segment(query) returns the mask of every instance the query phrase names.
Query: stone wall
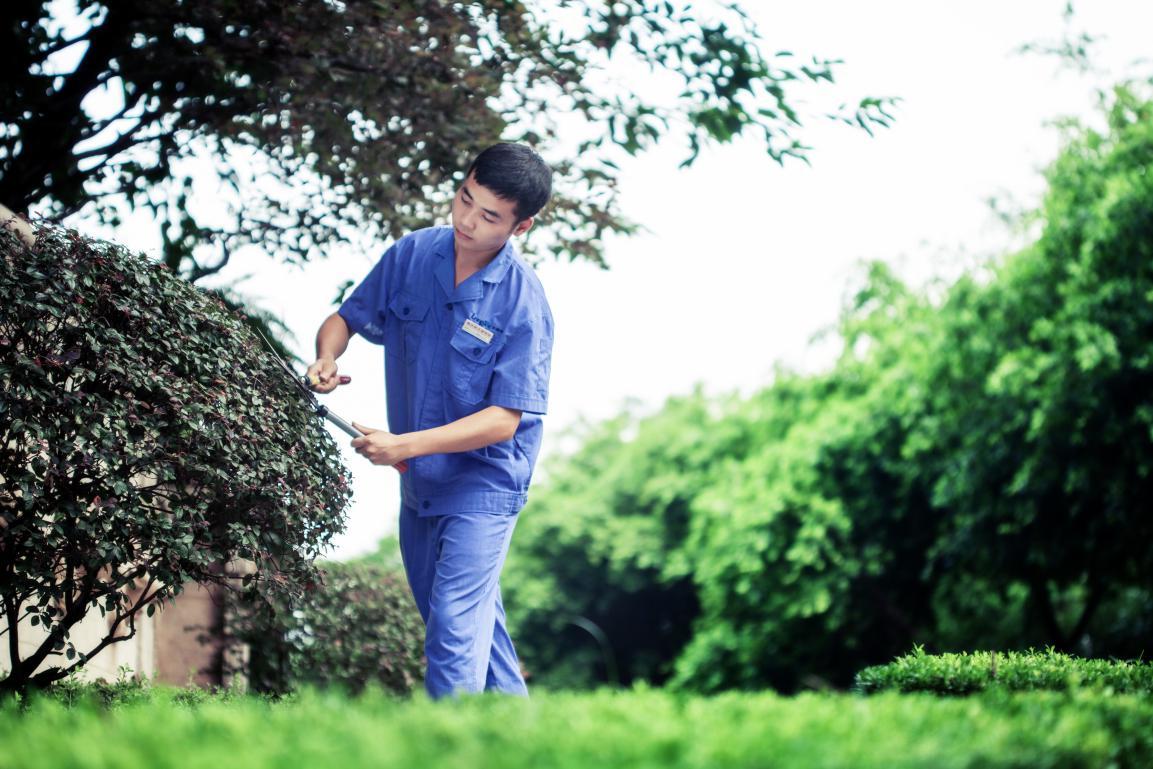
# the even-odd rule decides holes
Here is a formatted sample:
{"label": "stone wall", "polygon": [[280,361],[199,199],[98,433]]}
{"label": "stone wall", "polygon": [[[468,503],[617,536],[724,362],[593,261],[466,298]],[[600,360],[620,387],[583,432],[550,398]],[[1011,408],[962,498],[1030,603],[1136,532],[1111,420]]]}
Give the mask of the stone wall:
{"label": "stone wall", "polygon": [[[232,682],[226,671],[244,659],[246,649],[226,646],[223,631],[228,597],[225,589],[217,585],[205,586],[189,583],[178,597],[160,606],[151,618],[143,612],[138,616],[134,638],[110,644],[78,671],[82,680],[116,680],[125,668],[130,675],[153,679],[158,683],[182,686],[191,684],[203,687],[226,685]],[[101,617],[99,610],[94,609],[72,630],[71,640],[79,652],[94,648],[108,633],[113,616]],[[19,625],[19,649],[22,657],[31,654],[45,638],[46,632],[24,620]],[[0,675],[11,667],[8,639],[3,636],[0,640]],[[63,657],[49,657],[39,669],[66,664]],[[0,627],[7,627],[6,617],[0,612]],[[124,633],[123,623],[117,632]]]}

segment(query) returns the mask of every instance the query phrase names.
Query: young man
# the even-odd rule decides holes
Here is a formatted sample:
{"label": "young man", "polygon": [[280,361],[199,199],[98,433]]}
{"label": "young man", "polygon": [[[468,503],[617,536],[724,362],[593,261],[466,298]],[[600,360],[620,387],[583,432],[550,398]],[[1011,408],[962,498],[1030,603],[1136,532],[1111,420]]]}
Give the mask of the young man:
{"label": "young man", "polygon": [[415,231],[393,245],[335,314],[324,321],[316,339],[317,359],[308,370],[320,392],[331,392],[338,384],[336,361],[355,333],[385,347],[388,432],[356,425],[365,435],[351,444],[376,465],[408,464],[401,476],[400,546],[409,583],[426,628],[427,688],[432,697],[487,690],[526,695],[527,691],[505,622],[498,581],[517,516],[525,501],[542,434],[541,416],[546,411],[553,331],[552,317],[540,281],[517,254],[509,238],[526,233],[551,194],[551,171],[539,156],[525,145],[497,144],[477,155],[452,202],[452,225]]}

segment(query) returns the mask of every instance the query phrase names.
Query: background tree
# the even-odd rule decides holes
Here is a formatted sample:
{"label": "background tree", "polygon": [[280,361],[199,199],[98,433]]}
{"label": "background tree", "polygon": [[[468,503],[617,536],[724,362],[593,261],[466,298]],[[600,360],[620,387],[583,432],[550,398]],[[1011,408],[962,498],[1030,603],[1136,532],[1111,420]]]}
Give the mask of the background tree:
{"label": "background tree", "polygon": [[[0,610],[10,666],[0,691],[42,686],[63,677],[110,644],[134,637],[138,617],[179,592],[186,582],[235,586],[234,561],[248,561],[242,584],[272,595],[299,590],[318,579],[313,560],[343,527],[349,480],[337,446],[254,334],[223,305],[146,258],[60,230],[44,228],[32,248],[0,229]],[[69,630],[95,610],[108,620],[108,632],[93,648],[75,648]],[[22,647],[19,634],[30,625],[39,627],[31,652]]]}
{"label": "background tree", "polygon": [[[0,200],[18,211],[34,209],[55,220],[81,210],[114,225],[128,209],[146,209],[156,216],[167,266],[193,280],[220,270],[240,247],[253,243],[286,260],[307,260],[339,242],[362,236],[378,240],[432,221],[473,153],[499,138],[535,143],[561,171],[560,193],[551,208],[544,247],[561,257],[600,260],[603,233],[631,231],[615,204],[618,152],[636,154],[668,135],[684,141],[687,164],[705,144],[753,132],[775,160],[806,155],[800,132],[807,116],[790,105],[802,85],[833,81],[834,61],[762,54],[763,40],[738,7],[714,3],[702,8],[659,0],[554,0],[445,3],[422,0],[341,3],[213,0],[191,3],[169,0],[77,1],[74,18],[52,18],[48,0],[23,0],[9,6],[0,29],[0,59],[7,85],[0,97]],[[822,115],[866,129],[888,123],[887,100],[868,98]],[[630,87],[616,87],[599,73],[607,66],[626,69]]]}
{"label": "background tree", "polygon": [[541,682],[556,686],[582,686],[596,681],[627,685],[637,679],[660,683],[672,675],[671,661],[691,636],[692,622],[699,614],[699,600],[681,550],[691,521],[689,504],[716,468],[709,466],[719,458],[740,453],[746,437],[742,422],[719,423],[703,393],[669,400],[661,412],[645,420],[628,413],[585,430],[581,448],[566,461],[550,464],[547,484],[533,495],[533,504],[517,527],[528,532],[510,553],[501,583],[527,669]]}
{"label": "background tree", "polygon": [[[558,633],[566,619],[582,615],[601,627],[627,681],[640,678],[698,690],[848,685],[855,670],[889,660],[919,643],[932,650],[1017,649],[1047,645],[1093,655],[1140,656],[1153,644],[1153,558],[1148,500],[1153,496],[1153,110],[1145,87],[1119,87],[1106,103],[1104,131],[1070,123],[1063,151],[1050,168],[1036,243],[946,285],[912,288],[874,264],[838,324],[844,351],[830,371],[805,376],[778,371],[772,386],[746,399],[674,399],[653,416],[620,418],[593,430],[572,457],[556,459],[518,526],[518,545],[506,568],[510,612],[526,662],[542,679],[571,684],[601,679],[596,650],[578,635]],[[676,618],[667,628],[652,617]]]}
{"label": "background tree", "polygon": [[937,557],[974,573],[994,574],[1028,588],[1029,608],[1048,642],[1064,650],[1082,649],[1104,602],[1117,602],[1125,588],[1150,588],[1153,554],[1143,545],[1153,533],[1153,519],[1146,513],[1153,486],[1153,305],[1153,105],[1127,87],[1117,88],[1106,112],[1107,132],[1071,125],[1069,143],[1048,172],[1050,189],[1042,209],[1043,232],[1035,245],[1006,262],[989,286],[965,285],[956,290],[947,316],[947,339],[931,377],[936,398],[935,439],[943,449],[935,466],[935,504],[956,511]]}

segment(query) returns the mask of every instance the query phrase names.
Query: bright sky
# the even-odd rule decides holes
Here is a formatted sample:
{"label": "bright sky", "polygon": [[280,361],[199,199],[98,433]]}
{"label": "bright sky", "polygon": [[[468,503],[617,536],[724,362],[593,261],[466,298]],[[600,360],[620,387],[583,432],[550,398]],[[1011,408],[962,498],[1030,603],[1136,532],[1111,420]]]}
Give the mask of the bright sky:
{"label": "bright sky", "polygon": [[[1018,207],[1032,207],[1044,189],[1039,170],[1056,155],[1059,132],[1045,123],[1063,115],[1093,115],[1093,86],[1107,85],[1121,75],[1153,74],[1153,64],[1132,65],[1147,52],[1153,4],[1131,0],[1096,0],[1077,5],[1071,30],[1102,37],[1093,56],[1103,72],[1087,76],[1059,70],[1056,58],[1014,53],[1021,45],[1062,39],[1064,0],[929,2],[912,0],[775,2],[744,0],[772,49],[842,59],[834,97],[901,96],[896,125],[871,139],[859,131],[814,122],[807,133],[813,166],[778,167],[751,142],[707,150],[691,170],[679,171],[680,148],[669,146],[624,165],[622,210],[649,233],[607,242],[608,272],[581,264],[547,263],[539,269],[556,319],[550,412],[546,420],[545,458],[563,444],[559,435],[582,421],[610,417],[634,399],[647,411],[700,382],[708,392],[752,391],[769,383],[775,363],[810,370],[829,364],[834,348],[810,340],[835,322],[847,292],[860,281],[862,261],[884,259],[914,282],[950,275],[1021,243],[992,215],[986,201],[995,195]],[[231,280],[250,275],[239,288],[284,319],[295,334],[302,357],[310,358],[315,328],[333,308],[330,303],[342,281],[363,277],[380,253],[349,254],[300,269],[249,259],[225,275]],[[346,533],[337,541],[331,557],[344,558],[374,549],[379,537],[394,530],[399,499],[395,471],[372,466],[348,449],[355,491]],[[326,399],[337,414],[384,428],[382,351],[357,338],[339,364],[354,382]],[[150,242],[144,233],[117,232],[116,239],[147,251]],[[349,439],[333,430],[342,446]]]}

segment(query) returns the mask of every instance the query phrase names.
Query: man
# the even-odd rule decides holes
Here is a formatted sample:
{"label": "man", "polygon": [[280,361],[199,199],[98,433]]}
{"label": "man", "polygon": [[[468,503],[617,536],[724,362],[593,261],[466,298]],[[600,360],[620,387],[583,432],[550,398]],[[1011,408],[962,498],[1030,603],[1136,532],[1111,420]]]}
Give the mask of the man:
{"label": "man", "polygon": [[18,215],[14,213],[4,205],[0,204],[0,226],[13,232],[23,241],[26,246],[30,248],[34,246],[36,238],[36,234],[33,228],[22,218]]}
{"label": "man", "polygon": [[497,144],[477,155],[452,202],[452,225],[415,231],[393,245],[337,312],[324,321],[317,335],[317,359],[308,370],[318,392],[331,392],[339,382],[336,363],[354,333],[385,347],[388,432],[355,425],[366,435],[351,442],[358,452],[377,465],[408,464],[401,476],[400,546],[409,584],[426,627],[427,689],[432,697],[487,690],[526,695],[527,691],[507,628],[498,582],[517,516],[525,501],[542,434],[541,416],[546,411],[553,331],[552,317],[540,281],[518,255],[509,239],[526,233],[551,194],[551,170],[535,152],[523,145]]}

